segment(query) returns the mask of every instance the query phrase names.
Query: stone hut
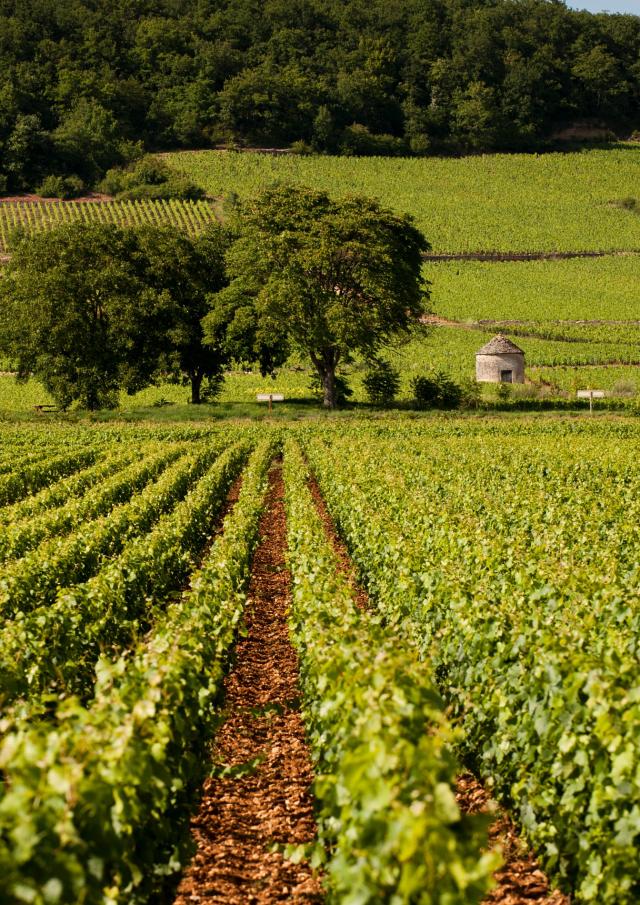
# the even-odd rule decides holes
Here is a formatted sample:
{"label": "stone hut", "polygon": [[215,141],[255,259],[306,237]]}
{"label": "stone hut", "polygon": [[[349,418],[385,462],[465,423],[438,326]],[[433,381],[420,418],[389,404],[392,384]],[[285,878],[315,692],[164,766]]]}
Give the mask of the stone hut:
{"label": "stone hut", "polygon": [[524,383],[525,367],[525,356],[523,351],[506,337],[499,333],[494,337],[476,353],[476,380],[480,382],[509,383]]}

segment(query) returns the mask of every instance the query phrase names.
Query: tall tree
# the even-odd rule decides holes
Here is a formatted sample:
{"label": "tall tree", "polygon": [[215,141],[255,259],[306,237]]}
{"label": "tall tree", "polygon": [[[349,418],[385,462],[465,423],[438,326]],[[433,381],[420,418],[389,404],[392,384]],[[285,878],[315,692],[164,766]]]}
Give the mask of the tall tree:
{"label": "tall tree", "polygon": [[[212,226],[198,238],[193,239],[173,229],[144,228],[136,231],[140,247],[148,262],[147,280],[157,293],[168,293],[172,301],[172,323],[161,341],[163,348],[162,368],[165,374],[171,374],[191,386],[191,403],[199,404],[206,398],[210,398],[223,378],[223,370],[229,356],[219,340],[204,346],[202,320],[209,310],[209,297],[227,285],[224,256],[230,240],[228,231],[218,226]],[[204,392],[205,381],[209,383]]]}
{"label": "tall tree", "polygon": [[117,405],[120,388],[132,393],[148,384],[155,374],[165,335],[175,321],[176,306],[170,293],[149,283],[149,263],[134,231],[122,230],[110,225],[66,227],[19,241],[0,285],[0,349],[13,360],[19,379],[37,376],[61,407],[66,408],[74,402],[90,410]]}
{"label": "tall tree", "polygon": [[416,328],[429,295],[421,274],[421,254],[430,247],[409,216],[382,209],[376,201],[356,196],[335,200],[321,192],[285,186],[268,189],[241,208],[238,225],[239,237],[227,253],[227,268],[231,283],[213,299],[211,314],[204,319],[205,335],[213,341],[221,319],[219,313],[236,308],[245,312],[245,321],[252,326],[252,346],[281,347],[284,339],[307,354],[322,383],[326,408],[336,406],[336,368],[355,353],[373,357],[380,348]]}

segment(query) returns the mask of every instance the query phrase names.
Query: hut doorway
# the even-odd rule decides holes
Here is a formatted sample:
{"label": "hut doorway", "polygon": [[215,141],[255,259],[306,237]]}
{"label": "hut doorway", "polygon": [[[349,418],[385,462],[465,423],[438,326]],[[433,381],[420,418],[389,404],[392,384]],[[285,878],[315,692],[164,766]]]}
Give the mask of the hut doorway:
{"label": "hut doorway", "polygon": [[500,383],[513,383],[513,370],[500,370]]}

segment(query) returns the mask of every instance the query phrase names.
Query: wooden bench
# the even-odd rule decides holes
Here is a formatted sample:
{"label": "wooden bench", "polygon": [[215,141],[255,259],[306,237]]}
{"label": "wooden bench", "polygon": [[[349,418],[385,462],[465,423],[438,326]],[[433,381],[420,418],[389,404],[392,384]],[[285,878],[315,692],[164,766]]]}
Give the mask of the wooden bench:
{"label": "wooden bench", "polygon": [[58,412],[58,407],[54,405],[50,404],[37,404],[32,407],[38,414],[42,414],[46,412]]}

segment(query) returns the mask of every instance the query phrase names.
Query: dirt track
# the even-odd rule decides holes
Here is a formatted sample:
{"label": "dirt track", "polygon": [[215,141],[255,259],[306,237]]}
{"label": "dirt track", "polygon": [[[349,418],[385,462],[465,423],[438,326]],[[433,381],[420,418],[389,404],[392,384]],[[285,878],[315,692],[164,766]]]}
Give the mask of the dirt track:
{"label": "dirt track", "polygon": [[235,667],[226,679],[226,718],[215,740],[213,777],[206,782],[199,813],[192,823],[198,850],[181,884],[174,905],[203,902],[230,905],[270,905],[277,902],[316,903],[324,900],[320,882],[306,862],[294,864],[272,849],[274,845],[309,843],[316,837],[311,787],[312,767],[297,702],[298,694],[298,660],[290,642],[286,614],[291,579],[284,563],[286,536],[281,467],[271,472],[267,505],[261,524],[261,540],[254,559],[246,621],[247,634],[237,645]]}

